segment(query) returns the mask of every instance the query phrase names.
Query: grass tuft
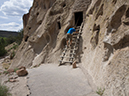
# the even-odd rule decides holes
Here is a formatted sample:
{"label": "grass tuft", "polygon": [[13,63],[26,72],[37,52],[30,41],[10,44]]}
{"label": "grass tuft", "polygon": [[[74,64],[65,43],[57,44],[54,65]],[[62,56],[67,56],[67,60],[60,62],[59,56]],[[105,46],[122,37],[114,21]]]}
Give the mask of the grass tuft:
{"label": "grass tuft", "polygon": [[11,96],[11,94],[9,92],[9,88],[5,87],[7,86],[1,85],[1,82],[0,84],[0,96]]}
{"label": "grass tuft", "polygon": [[14,71],[15,73],[18,69],[19,71],[19,68],[15,68]]}
{"label": "grass tuft", "polygon": [[104,94],[105,88],[101,89],[102,88],[97,88],[97,89],[96,93],[101,96]]}

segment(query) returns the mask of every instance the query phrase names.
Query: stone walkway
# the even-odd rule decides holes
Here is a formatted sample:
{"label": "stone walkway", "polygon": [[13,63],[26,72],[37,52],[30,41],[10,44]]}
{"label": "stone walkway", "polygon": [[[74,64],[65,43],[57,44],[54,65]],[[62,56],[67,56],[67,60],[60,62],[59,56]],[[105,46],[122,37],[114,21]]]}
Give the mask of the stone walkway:
{"label": "stone walkway", "polygon": [[28,96],[98,96],[93,90],[88,81],[87,76],[85,76],[80,68],[72,69],[72,67],[68,65],[66,66],[62,66],[58,67],[58,65],[54,64],[44,64],[37,68],[29,69],[28,81],[28,85],[31,94]]}

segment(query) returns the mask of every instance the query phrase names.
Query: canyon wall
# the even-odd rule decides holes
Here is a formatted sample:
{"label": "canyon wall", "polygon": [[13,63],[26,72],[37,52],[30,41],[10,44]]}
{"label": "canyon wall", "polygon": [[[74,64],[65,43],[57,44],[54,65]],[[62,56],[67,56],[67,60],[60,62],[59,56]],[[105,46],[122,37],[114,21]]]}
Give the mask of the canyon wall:
{"label": "canyon wall", "polygon": [[80,63],[83,67],[92,77],[95,84],[100,88],[104,88],[106,89],[104,93],[105,96],[129,96],[129,58],[129,29],[129,0],[71,0],[34,0],[33,6],[31,8],[28,14],[25,14],[23,17],[24,23],[23,21],[24,27],[24,37],[22,42],[17,52],[13,62],[10,68],[12,68],[23,65],[27,67],[31,67],[38,66],[43,63],[59,63],[58,61],[60,58],[61,53],[66,43],[65,34],[69,28],[75,26],[77,21],[76,18],[76,13],[81,12],[78,14],[83,14],[83,19],[81,19],[84,24],[82,35],[82,40],[79,41],[82,46],[80,59],[81,59]]}
{"label": "canyon wall", "polygon": [[92,0],[92,2],[88,9],[86,13],[86,18],[82,36],[83,38],[83,49],[82,60],[82,64],[88,72],[93,78],[96,85],[100,88],[106,88],[105,93],[104,91],[105,96],[128,96],[129,94],[128,88],[129,88],[129,38],[129,1],[127,0]]}
{"label": "canyon wall", "polygon": [[66,33],[70,27],[73,27],[78,20],[75,20],[75,13],[80,12],[81,10],[82,17],[80,18],[85,18],[86,16],[86,11],[91,2],[90,0],[34,0],[33,5],[30,9],[29,13],[24,15],[23,17],[24,31],[24,37],[22,42],[14,58],[14,62],[12,63],[10,68],[21,66],[23,65],[27,67],[32,67],[37,66],[43,63],[59,63],[60,56],[64,47],[66,43]]}

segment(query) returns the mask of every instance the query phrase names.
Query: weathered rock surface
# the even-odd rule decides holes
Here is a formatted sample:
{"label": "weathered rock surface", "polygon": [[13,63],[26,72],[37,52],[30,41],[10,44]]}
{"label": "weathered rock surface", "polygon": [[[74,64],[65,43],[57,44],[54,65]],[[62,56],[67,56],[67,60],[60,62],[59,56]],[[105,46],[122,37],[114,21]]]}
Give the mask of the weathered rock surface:
{"label": "weathered rock surface", "polygon": [[98,87],[106,89],[104,93],[105,96],[129,96],[129,63],[128,59],[129,45],[129,0],[92,0],[92,2],[89,0],[34,0],[33,6],[31,7],[30,12],[26,15],[24,15],[24,38],[20,46],[12,64],[10,68],[14,68],[15,67],[24,65],[26,67],[34,66],[39,65],[42,63],[58,62],[60,55],[65,45],[65,33],[67,32],[68,28],[73,26],[77,24],[76,12],[80,12],[79,15],[83,14],[83,20],[84,24],[82,36],[82,48],[79,50],[83,51],[80,57],[82,57],[81,60],[82,65],[88,72],[92,77],[95,83]]}
{"label": "weathered rock surface", "polygon": [[16,67],[23,65],[26,67],[34,66],[39,65],[42,63],[49,63],[54,62],[58,63],[59,57],[65,45],[65,34],[69,28],[70,27],[74,26],[76,21],[74,20],[75,16],[74,14],[79,11],[80,12],[81,11],[83,15],[82,16],[81,18],[86,17],[85,13],[90,3],[90,0],[55,0],[34,0],[33,6],[31,8],[29,13],[24,15],[23,17],[24,23],[23,21],[24,27],[24,38],[20,46],[12,64],[11,68]]}
{"label": "weathered rock surface", "polygon": [[129,74],[128,65],[129,67],[128,54],[129,47],[128,38],[127,40],[129,32],[128,27],[129,29],[128,21],[129,15],[128,17],[129,11],[129,2],[126,0],[109,0],[111,1],[105,0],[93,0],[86,14],[87,14],[85,25],[83,30],[84,30],[82,35],[83,39],[83,47],[84,47],[88,48],[84,50],[83,49],[84,53],[82,56],[82,63],[85,68],[93,78],[96,85],[102,88],[106,88],[105,92],[104,93],[105,96],[128,96],[129,94],[128,88],[129,88],[128,78]]}

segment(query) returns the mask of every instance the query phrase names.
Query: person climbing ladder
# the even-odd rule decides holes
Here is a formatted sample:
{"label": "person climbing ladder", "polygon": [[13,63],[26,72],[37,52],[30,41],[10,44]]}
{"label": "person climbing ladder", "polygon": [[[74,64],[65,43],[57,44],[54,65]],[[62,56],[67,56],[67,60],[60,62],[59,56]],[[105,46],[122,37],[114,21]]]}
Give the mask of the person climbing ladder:
{"label": "person climbing ladder", "polygon": [[[66,36],[67,43],[66,41],[68,47],[69,46],[72,44],[72,33],[77,31],[73,28],[70,28],[67,33],[67,38]],[[69,43],[70,40],[70,45]]]}

